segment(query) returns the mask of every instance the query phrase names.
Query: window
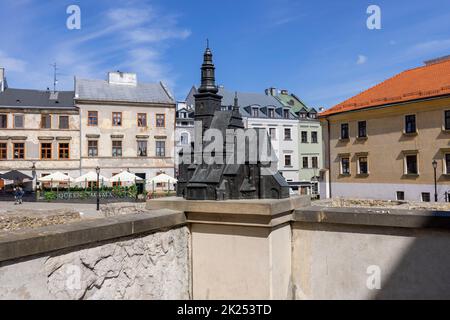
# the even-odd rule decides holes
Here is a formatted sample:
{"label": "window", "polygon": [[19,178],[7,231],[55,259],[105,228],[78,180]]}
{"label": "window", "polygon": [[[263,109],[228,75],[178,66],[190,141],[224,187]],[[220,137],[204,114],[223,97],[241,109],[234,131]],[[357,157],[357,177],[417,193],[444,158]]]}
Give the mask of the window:
{"label": "window", "polygon": [[147,114],[145,113],[138,113],[137,118],[137,123],[138,127],[147,127]]}
{"label": "window", "polygon": [[405,116],[405,133],[409,134],[410,133],[416,133],[416,116],[414,115],[409,115]]}
{"label": "window", "polygon": [[318,133],[316,131],[312,131],[311,134],[311,142],[314,143],[318,143]]}
{"label": "window", "polygon": [[291,155],[285,155],[284,158],[285,166],[292,166],[291,159]]}
{"label": "window", "polygon": [[52,143],[41,143],[41,159],[52,159]]}
{"label": "window", "polygon": [[407,155],[406,158],[406,174],[418,174],[417,160],[417,156],[416,154],[414,155]]}
{"label": "window", "polygon": [[121,157],[122,155],[122,141],[118,140],[120,141],[115,140],[117,141],[112,141],[112,156],[115,157]]}
{"label": "window", "polygon": [[345,124],[341,124],[341,138],[342,140],[349,139],[349,127],[348,123],[343,123]]}
{"label": "window", "polygon": [[307,133],[306,131],[302,131],[301,134],[301,143],[308,143],[307,137]]}
{"label": "window", "polygon": [[405,192],[403,191],[397,191],[396,194],[396,199],[400,201],[404,201],[405,199]]}
{"label": "window", "polygon": [[341,174],[344,175],[350,175],[350,162],[348,157],[344,157],[342,158],[341,159]]}
{"label": "window", "polygon": [[257,117],[259,116],[259,112],[258,108],[252,108],[252,117]]}
{"label": "window", "polygon": [[307,169],[308,167],[308,157],[303,157],[302,160],[302,168]]}
{"label": "window", "polygon": [[269,118],[275,118],[275,112],[273,108],[271,108],[268,110],[268,114]]}
{"label": "window", "polygon": [[421,194],[422,202],[430,202],[430,193],[428,192],[422,192]]}
{"label": "window", "polygon": [[446,153],[444,156],[445,166],[445,174],[450,175],[450,153]]}
{"label": "window", "polygon": [[312,168],[318,168],[318,157],[314,156],[313,158],[312,156]]}
{"label": "window", "polygon": [[189,137],[188,133],[185,132],[181,134],[180,139],[180,144],[183,145],[188,145],[189,143]]}
{"label": "window", "polygon": [[122,126],[122,112],[113,112],[112,115],[112,125],[115,126]]}
{"label": "window", "polygon": [[16,159],[24,159],[25,157],[25,147],[24,143],[14,143],[13,146],[13,158]]}
{"label": "window", "polygon": [[70,152],[69,143],[59,143],[58,147],[58,151],[59,159],[69,159],[70,157]]}
{"label": "window", "polygon": [[446,110],[448,111],[445,111],[445,125],[444,123],[445,130],[450,130],[450,110]]}
{"label": "window", "polygon": [[367,126],[366,121],[359,121],[358,124],[358,137],[361,138],[365,138],[367,137],[366,126]]}
{"label": "window", "polygon": [[165,114],[156,114],[156,127],[165,127]]}
{"label": "window", "polygon": [[156,141],[156,156],[159,157],[165,157],[165,141]]}
{"label": "window", "polygon": [[5,114],[0,114],[0,128],[7,128],[7,115]]}
{"label": "window", "polygon": [[98,156],[98,141],[96,140],[89,140],[88,143],[88,157],[94,157]]}
{"label": "window", "polygon": [[284,131],[284,140],[291,140],[291,129],[289,128],[285,128]]}
{"label": "window", "polygon": [[59,129],[69,129],[69,116],[63,115],[65,116],[61,115],[63,116],[59,116]]}
{"label": "window", "polygon": [[7,159],[7,143],[0,143],[0,159]]}
{"label": "window", "polygon": [[367,157],[359,157],[358,160],[358,173],[364,175],[364,174],[368,174],[368,164]]}
{"label": "window", "polygon": [[147,155],[147,141],[143,140],[144,141],[139,141],[137,142],[138,154],[139,157],[146,157]]}
{"label": "window", "polygon": [[51,115],[49,114],[42,114],[41,117],[41,128],[46,129],[50,129],[51,127]]}
{"label": "window", "polygon": [[289,119],[290,115],[289,116],[290,112],[288,109],[284,109],[286,110],[283,110],[283,115],[285,119]]}
{"label": "window", "polygon": [[269,133],[271,140],[276,140],[276,128],[269,128]]}
{"label": "window", "polygon": [[24,126],[24,115],[20,114],[16,114],[15,116],[14,114],[14,128],[23,128]]}
{"label": "window", "polygon": [[98,112],[96,111],[88,111],[88,126],[97,126],[98,124]]}

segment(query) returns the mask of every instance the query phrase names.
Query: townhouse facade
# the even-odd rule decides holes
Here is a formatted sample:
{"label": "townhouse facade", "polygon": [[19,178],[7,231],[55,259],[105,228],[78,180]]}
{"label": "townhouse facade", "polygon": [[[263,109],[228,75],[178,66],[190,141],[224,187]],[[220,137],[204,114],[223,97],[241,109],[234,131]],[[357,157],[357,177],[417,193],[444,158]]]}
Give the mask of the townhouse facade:
{"label": "townhouse facade", "polygon": [[41,177],[59,171],[75,178],[99,167],[102,175],[108,178],[125,170],[131,171],[138,176],[148,180],[161,173],[165,173],[174,176],[174,165],[175,102],[167,88],[161,83],[146,84],[137,82],[136,74],[116,72],[109,73],[107,80],[75,79],[75,91],[47,91],[8,88],[4,70],[1,68],[0,91],[0,172],[17,170],[33,178],[35,182]]}
{"label": "townhouse facade", "polygon": [[107,80],[85,79],[75,79],[75,105],[79,109],[80,123],[80,150],[81,174],[94,170],[98,165],[101,169],[102,174],[107,178],[126,170],[130,171],[142,178],[148,180],[163,172],[174,177],[174,145],[176,104],[168,89],[161,83],[139,83],[135,73],[109,72]]}
{"label": "townhouse facade", "polygon": [[70,91],[53,92],[49,90],[45,91],[22,89],[8,88],[2,71],[2,84],[0,94],[0,171],[5,172],[13,170],[17,170],[31,177],[38,177],[47,175],[57,171],[63,172],[70,175],[77,175],[79,171],[80,155],[80,126],[78,111],[73,102],[74,92]]}
{"label": "townhouse facade", "polygon": [[398,200],[435,201],[435,194],[438,201],[445,201],[450,188],[450,58],[429,61],[423,66],[405,71],[343,102],[320,114],[323,127],[326,170],[322,172],[321,178],[323,197],[343,197]]}
{"label": "townhouse facade", "polygon": [[319,195],[319,177],[320,171],[323,167],[322,144],[322,131],[320,123],[317,117],[318,113],[316,109],[312,107],[308,107],[303,101],[294,94],[287,91],[289,90],[275,90],[271,88],[266,90],[266,93],[274,93],[275,98],[279,100],[283,105],[290,108],[291,112],[297,116],[298,122],[298,134],[297,138],[298,146],[299,175],[300,193],[315,196]]}
{"label": "townhouse facade", "polygon": [[176,120],[175,129],[175,161],[176,165],[175,170],[176,172],[178,167],[179,162],[179,158],[178,153],[185,147],[191,144],[194,140],[194,113],[193,106],[189,106],[184,102],[177,102]]}

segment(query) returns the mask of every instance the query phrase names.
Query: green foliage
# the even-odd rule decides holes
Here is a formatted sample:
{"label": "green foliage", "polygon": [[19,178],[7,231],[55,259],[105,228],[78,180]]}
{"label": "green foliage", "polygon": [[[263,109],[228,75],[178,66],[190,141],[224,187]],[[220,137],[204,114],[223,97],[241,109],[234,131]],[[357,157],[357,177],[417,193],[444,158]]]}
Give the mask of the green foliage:
{"label": "green foliage", "polygon": [[46,201],[50,201],[58,199],[57,198],[57,193],[52,191],[47,191],[49,192],[44,192],[44,198]]}

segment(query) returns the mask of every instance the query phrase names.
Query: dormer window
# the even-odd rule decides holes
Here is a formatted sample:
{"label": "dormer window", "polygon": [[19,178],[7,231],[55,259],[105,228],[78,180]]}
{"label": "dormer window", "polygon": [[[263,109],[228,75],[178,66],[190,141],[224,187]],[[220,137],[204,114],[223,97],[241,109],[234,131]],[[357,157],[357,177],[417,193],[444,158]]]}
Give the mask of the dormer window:
{"label": "dormer window", "polygon": [[275,110],[273,108],[269,108],[271,109],[268,109],[268,114],[269,118],[275,118]]}
{"label": "dormer window", "polygon": [[259,112],[258,108],[254,107],[252,109],[252,117],[259,117]]}
{"label": "dormer window", "polygon": [[289,109],[285,109],[284,111],[283,109],[283,115],[285,119],[289,119]]}

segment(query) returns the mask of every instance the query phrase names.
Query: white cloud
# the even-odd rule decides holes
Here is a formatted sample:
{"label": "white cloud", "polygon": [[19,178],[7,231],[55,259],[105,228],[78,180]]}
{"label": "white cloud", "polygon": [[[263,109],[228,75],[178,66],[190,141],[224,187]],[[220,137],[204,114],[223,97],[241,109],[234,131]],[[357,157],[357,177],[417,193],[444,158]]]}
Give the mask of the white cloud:
{"label": "white cloud", "polygon": [[368,59],[366,56],[362,55],[358,55],[358,60],[357,58],[356,64],[361,65],[366,63]]}
{"label": "white cloud", "polygon": [[25,70],[26,62],[22,60],[8,56],[6,53],[0,50],[0,67],[4,67],[7,71],[18,72],[24,72]]}
{"label": "white cloud", "polygon": [[414,45],[410,47],[407,51],[409,54],[416,55],[420,56],[434,53],[442,51],[450,50],[450,39],[442,39],[440,40],[433,40],[420,43]]}

